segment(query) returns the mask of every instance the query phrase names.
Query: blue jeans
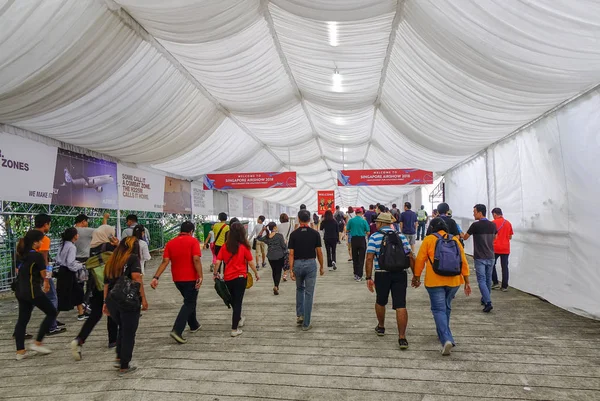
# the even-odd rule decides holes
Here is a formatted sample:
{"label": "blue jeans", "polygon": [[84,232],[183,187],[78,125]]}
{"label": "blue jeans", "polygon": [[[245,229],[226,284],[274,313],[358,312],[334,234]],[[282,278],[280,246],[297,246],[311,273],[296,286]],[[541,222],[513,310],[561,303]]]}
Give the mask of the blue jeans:
{"label": "blue jeans", "polygon": [[424,221],[420,222],[418,222],[417,235],[417,241],[419,240],[423,240],[425,236],[426,230],[426,222]]}
{"label": "blue jeans", "polygon": [[426,287],[430,297],[431,309],[435,323],[438,337],[443,346],[448,340],[454,344],[454,340],[450,328],[451,303],[457,292],[460,286],[452,287],[444,286],[442,287]]}
{"label": "blue jeans", "polygon": [[[50,279],[49,282],[50,286],[50,290],[46,295],[48,299],[49,299],[56,310],[58,310],[58,301],[57,294],[55,286],[54,279]],[[51,323],[48,331],[52,331],[57,329],[57,322],[56,317]]]}
{"label": "blue jeans", "polygon": [[482,301],[486,304],[491,303],[492,272],[494,265],[494,259],[475,259],[475,266],[478,284],[482,297]]}
{"label": "blue jeans", "polygon": [[304,317],[304,321],[303,326],[307,328],[310,324],[317,273],[317,267],[316,260],[312,259],[306,260],[295,260],[293,267],[294,273],[296,277],[296,315],[299,317]]}

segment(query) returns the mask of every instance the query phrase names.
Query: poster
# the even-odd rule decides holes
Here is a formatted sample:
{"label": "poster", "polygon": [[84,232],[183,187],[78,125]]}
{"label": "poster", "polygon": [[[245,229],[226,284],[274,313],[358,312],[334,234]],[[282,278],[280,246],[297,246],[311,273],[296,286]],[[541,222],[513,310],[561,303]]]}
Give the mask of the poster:
{"label": "poster", "polygon": [[116,209],[118,205],[117,175],[117,164],[104,160],[59,148],[57,154],[54,177],[52,204],[94,208],[111,208]]}
{"label": "poster", "polygon": [[211,216],[216,214],[214,211],[214,202],[213,191],[207,191],[203,190],[203,186],[197,182],[192,182],[192,201],[193,199],[192,210],[194,215],[204,215]]}
{"label": "poster", "polygon": [[279,209],[278,204],[269,202],[268,204],[269,208],[268,217],[270,220],[277,220],[279,217],[278,211]]}
{"label": "poster", "polygon": [[344,170],[338,171],[338,186],[367,186],[390,185],[418,185],[433,184],[433,172],[414,169],[381,169],[379,170]]}
{"label": "poster", "polygon": [[318,194],[318,214],[322,215],[328,210],[335,211],[335,191],[318,191],[317,196]]}
{"label": "poster", "polygon": [[170,177],[165,177],[164,198],[164,213],[183,214],[192,214],[191,186],[191,182]]}
{"label": "poster", "polygon": [[236,217],[241,220],[243,216],[243,197],[240,195],[229,193],[228,194],[229,217],[229,219]]}
{"label": "poster", "polygon": [[209,190],[255,189],[276,188],[296,188],[296,172],[259,172],[257,173],[244,173],[222,174],[208,174],[204,176],[204,189]]}
{"label": "poster", "polygon": [[255,200],[254,201],[254,215],[253,215],[255,219],[258,219],[259,216],[264,215],[263,202],[263,201],[257,199]]}
{"label": "poster", "polygon": [[263,201],[263,215],[267,218],[269,218],[269,203],[267,201]]}
{"label": "poster", "polygon": [[254,199],[252,198],[247,197],[243,197],[243,217],[248,218],[252,218],[254,214]]}
{"label": "poster", "polygon": [[53,184],[57,154],[57,148],[6,133],[0,131],[0,200],[44,204],[50,204],[53,196]]}
{"label": "poster", "polygon": [[162,212],[163,208],[165,177],[161,175],[118,164],[117,167],[118,176],[119,202],[119,208],[123,210],[134,210],[156,212]]}

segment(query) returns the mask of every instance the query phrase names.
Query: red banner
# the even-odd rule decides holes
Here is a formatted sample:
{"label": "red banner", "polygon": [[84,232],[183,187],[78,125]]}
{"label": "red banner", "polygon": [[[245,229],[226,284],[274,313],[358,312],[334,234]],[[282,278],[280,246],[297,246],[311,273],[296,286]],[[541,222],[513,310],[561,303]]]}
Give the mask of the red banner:
{"label": "red banner", "polygon": [[318,194],[318,214],[322,215],[328,210],[335,211],[335,191],[318,191],[317,196]]}
{"label": "red banner", "polygon": [[205,175],[203,183],[204,190],[221,190],[244,189],[284,188],[292,188],[296,187],[296,172],[259,172],[257,173],[245,173],[223,174],[209,174]]}
{"label": "red banner", "polygon": [[379,170],[344,170],[338,171],[338,186],[366,186],[389,185],[420,185],[433,184],[433,172],[414,169],[381,169]]}

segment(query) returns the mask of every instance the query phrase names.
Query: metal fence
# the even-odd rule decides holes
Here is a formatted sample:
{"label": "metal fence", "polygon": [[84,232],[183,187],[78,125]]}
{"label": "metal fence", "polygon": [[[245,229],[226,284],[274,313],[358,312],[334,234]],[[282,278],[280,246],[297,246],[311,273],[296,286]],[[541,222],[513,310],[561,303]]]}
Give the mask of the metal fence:
{"label": "metal fence", "polygon": [[[68,227],[72,227],[76,216],[83,213],[89,217],[89,227],[97,227],[102,224],[104,213],[110,213],[109,224],[117,227],[117,210],[85,208],[55,205],[44,205],[5,201],[0,201],[0,292],[9,290],[15,274],[15,254],[18,241],[33,225],[35,214],[45,213],[51,216],[52,220],[49,235],[51,242],[51,257],[55,256],[59,249],[61,233]],[[177,235],[181,222],[192,219],[192,216],[127,210],[120,210],[120,221],[121,229],[126,227],[126,216],[130,214],[138,215],[138,222],[143,225],[149,230],[150,238],[150,250],[162,249],[167,241]],[[198,223],[202,221],[202,216],[195,216],[194,220]]]}

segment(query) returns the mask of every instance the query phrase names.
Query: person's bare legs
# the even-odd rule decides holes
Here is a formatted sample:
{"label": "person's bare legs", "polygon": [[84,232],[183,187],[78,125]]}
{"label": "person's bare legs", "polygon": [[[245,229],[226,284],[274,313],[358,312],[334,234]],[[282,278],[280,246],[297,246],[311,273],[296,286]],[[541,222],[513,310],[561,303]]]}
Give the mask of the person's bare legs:
{"label": "person's bare legs", "polygon": [[396,314],[399,337],[401,339],[405,339],[406,337],[406,332],[408,317],[408,313],[406,308],[400,308],[396,309]]}
{"label": "person's bare legs", "polygon": [[79,315],[83,315],[84,313],[84,309],[82,304],[78,304],[80,305],[77,305],[77,310]]}
{"label": "person's bare legs", "polygon": [[378,326],[381,328],[384,328],[385,320],[385,315],[386,311],[385,310],[385,306],[381,306],[376,303],[375,305],[375,309],[378,322]]}

